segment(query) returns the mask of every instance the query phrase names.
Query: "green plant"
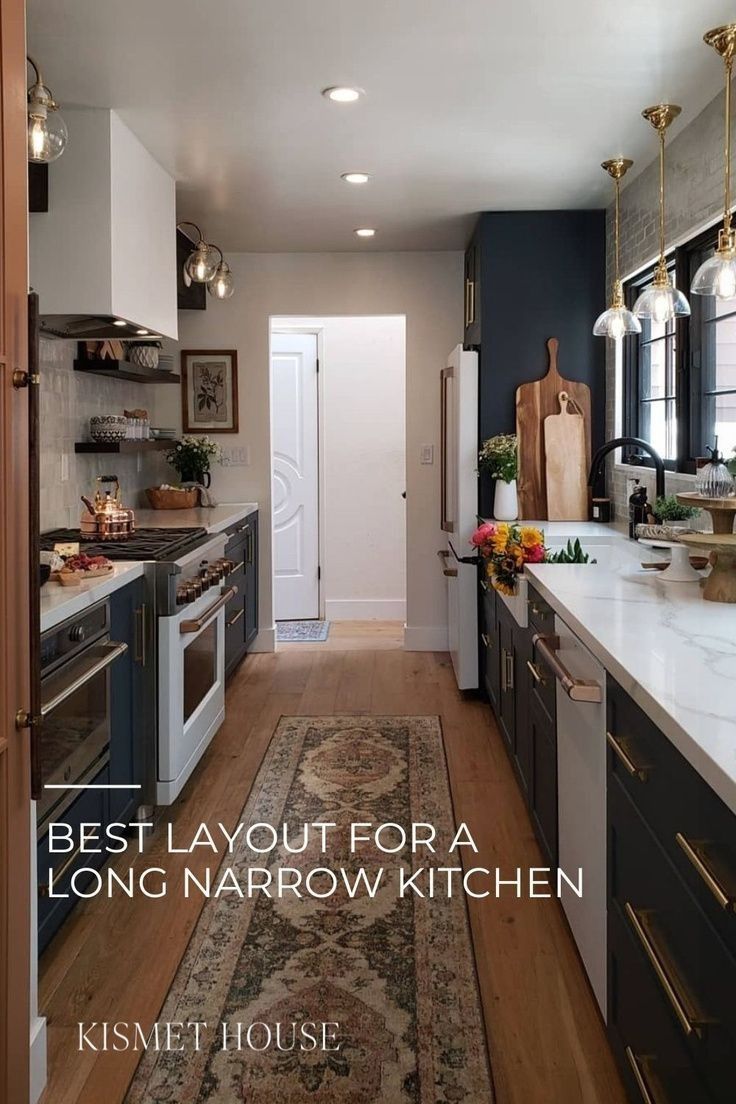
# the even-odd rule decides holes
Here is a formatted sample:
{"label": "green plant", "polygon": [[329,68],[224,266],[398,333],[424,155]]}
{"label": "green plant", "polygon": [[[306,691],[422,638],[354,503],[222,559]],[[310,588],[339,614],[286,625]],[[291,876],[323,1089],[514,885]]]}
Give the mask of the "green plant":
{"label": "green plant", "polygon": [[576,538],[575,542],[568,540],[566,547],[562,548],[555,552],[548,551],[545,562],[557,564],[579,564],[596,563],[596,560],[590,560],[589,554],[584,551],[580,543],[580,540]]}
{"label": "green plant", "polygon": [[678,503],[675,495],[665,495],[657,498],[652,509],[653,516],[660,525],[668,522],[683,521],[691,518],[697,514],[697,509],[689,506]]}
{"label": "green plant", "polygon": [[484,441],[479,452],[479,470],[488,472],[494,478],[509,483],[516,479],[518,474],[518,463],[517,440],[515,433],[505,435],[498,435]]}
{"label": "green plant", "polygon": [[180,476],[190,478],[193,474],[207,473],[210,469],[212,459],[221,460],[222,453],[220,445],[210,440],[208,436],[198,436],[186,435],[166,453],[167,462],[175,469]]}

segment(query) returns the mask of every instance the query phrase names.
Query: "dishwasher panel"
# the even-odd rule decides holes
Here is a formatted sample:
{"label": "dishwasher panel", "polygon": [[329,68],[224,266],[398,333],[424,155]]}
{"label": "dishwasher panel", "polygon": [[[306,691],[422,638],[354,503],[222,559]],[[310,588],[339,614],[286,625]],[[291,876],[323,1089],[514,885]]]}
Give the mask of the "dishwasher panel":
{"label": "dishwasher panel", "polygon": [[559,833],[559,867],[575,882],[579,868],[583,869],[583,897],[579,897],[563,883],[561,901],[603,1017],[607,1016],[607,894],[606,734],[605,669],[557,615],[554,628],[559,641],[556,650],[560,663],[573,677],[598,683],[602,691],[600,703],[572,700],[561,682],[557,683],[558,829]]}

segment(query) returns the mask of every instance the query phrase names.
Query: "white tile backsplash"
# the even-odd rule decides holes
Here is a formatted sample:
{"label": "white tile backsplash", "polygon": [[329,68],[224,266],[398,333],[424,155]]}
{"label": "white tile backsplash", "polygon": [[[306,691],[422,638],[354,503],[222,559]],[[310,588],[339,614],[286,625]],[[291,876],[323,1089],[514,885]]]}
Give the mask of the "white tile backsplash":
{"label": "white tile backsplash", "polygon": [[[40,518],[42,530],[59,527],[77,527],[82,506],[80,494],[93,495],[98,474],[116,474],[120,480],[123,499],[128,506],[148,506],[143,492],[146,487],[171,479],[174,473],[165,462],[163,453],[151,452],[129,455],[95,454],[75,454],[73,443],[89,439],[89,418],[95,414],[122,413],[124,409],[147,408],[155,420],[157,393],[164,388],[73,372],[76,342],[42,338],[40,345]],[[69,479],[62,483],[62,455],[67,457]]]}

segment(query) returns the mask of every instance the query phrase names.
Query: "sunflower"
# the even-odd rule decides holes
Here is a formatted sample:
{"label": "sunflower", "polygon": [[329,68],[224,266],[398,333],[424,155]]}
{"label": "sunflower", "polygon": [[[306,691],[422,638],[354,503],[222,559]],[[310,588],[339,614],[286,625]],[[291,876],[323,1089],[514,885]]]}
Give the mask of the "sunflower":
{"label": "sunflower", "polygon": [[520,530],[520,539],[522,547],[527,548],[532,548],[539,545],[542,545],[544,540],[542,532],[538,528],[529,526],[522,526]]}
{"label": "sunflower", "polygon": [[496,533],[491,539],[491,544],[494,552],[500,553],[505,551],[509,536],[509,526],[504,523],[497,526]]}

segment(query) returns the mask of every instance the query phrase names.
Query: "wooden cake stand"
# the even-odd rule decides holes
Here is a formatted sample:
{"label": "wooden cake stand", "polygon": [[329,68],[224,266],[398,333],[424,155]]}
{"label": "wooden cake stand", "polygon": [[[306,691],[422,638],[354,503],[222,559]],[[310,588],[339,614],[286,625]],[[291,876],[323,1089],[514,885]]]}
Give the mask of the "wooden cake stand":
{"label": "wooden cake stand", "polygon": [[689,533],[681,535],[680,542],[701,552],[709,550],[712,570],[706,579],[703,590],[703,597],[707,600],[725,603],[736,603],[736,534],[730,532],[726,534]]}
{"label": "wooden cake stand", "polygon": [[727,498],[708,498],[693,492],[685,492],[676,494],[676,499],[680,504],[705,510],[710,515],[714,534],[731,534],[734,529],[734,521],[736,517],[736,496]]}

